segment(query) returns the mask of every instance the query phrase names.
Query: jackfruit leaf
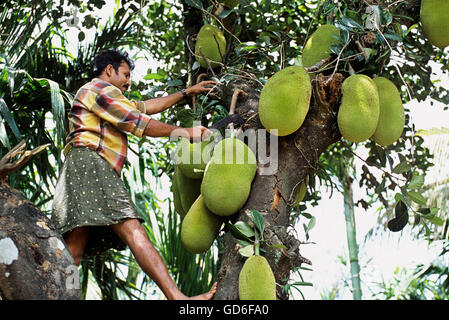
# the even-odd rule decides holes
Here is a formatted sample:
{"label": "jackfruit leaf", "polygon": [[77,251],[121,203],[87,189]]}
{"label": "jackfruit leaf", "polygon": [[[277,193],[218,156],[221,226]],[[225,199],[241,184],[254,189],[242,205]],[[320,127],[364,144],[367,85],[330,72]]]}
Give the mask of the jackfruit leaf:
{"label": "jackfruit leaf", "polygon": [[167,86],[170,87],[174,87],[183,85],[183,82],[180,80],[178,79],[174,79],[176,80],[168,80],[166,83]]}
{"label": "jackfruit leaf", "polygon": [[400,201],[396,204],[395,209],[395,218],[389,221],[387,225],[388,229],[393,232],[397,232],[400,231],[407,225],[409,217],[408,211],[407,207],[404,202]]}
{"label": "jackfruit leaf", "polygon": [[424,183],[424,176],[422,175],[414,175],[409,184],[407,186],[408,189],[414,190],[418,189],[422,187]]}
{"label": "jackfruit leaf", "polygon": [[393,168],[393,173],[399,174],[402,173],[409,171],[411,169],[411,165],[406,161],[401,161],[400,163]]}
{"label": "jackfruit leaf", "polygon": [[238,251],[241,255],[245,257],[249,257],[253,255],[254,255],[254,245],[250,245],[239,249]]}
{"label": "jackfruit leaf", "polygon": [[181,127],[186,127],[184,128],[191,127],[193,124],[193,122],[197,117],[196,113],[193,110],[189,109],[181,109],[176,113],[176,117],[179,122]]}
{"label": "jackfruit leaf", "polygon": [[250,226],[246,223],[242,221],[239,221],[234,224],[230,223],[229,221],[228,226],[230,230],[232,235],[237,239],[245,241],[251,242],[250,238],[254,236],[254,232]]}
{"label": "jackfruit leaf", "polygon": [[255,210],[250,210],[250,212],[252,216],[250,217],[252,221],[258,230],[261,237],[262,239],[263,237],[264,229],[265,225],[264,222],[264,218],[262,214],[259,211]]}
{"label": "jackfruit leaf", "polygon": [[418,204],[425,205],[426,203],[426,198],[420,193],[416,191],[409,191],[407,194],[408,197],[414,202]]}

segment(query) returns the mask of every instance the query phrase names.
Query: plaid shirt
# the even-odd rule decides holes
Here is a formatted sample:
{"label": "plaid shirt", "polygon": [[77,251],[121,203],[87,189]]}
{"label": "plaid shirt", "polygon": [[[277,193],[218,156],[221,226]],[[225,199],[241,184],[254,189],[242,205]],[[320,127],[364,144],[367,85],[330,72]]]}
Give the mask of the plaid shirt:
{"label": "plaid shirt", "polygon": [[93,80],[79,89],[75,97],[68,117],[69,121],[69,128],[70,132],[66,140],[67,146],[63,149],[66,156],[71,147],[84,146],[92,148],[109,163],[114,170],[120,175],[127,155],[127,131],[138,137],[142,137],[145,129],[151,118],[145,114],[145,106],[144,102],[129,101],[118,88],[113,85],[95,77]]}

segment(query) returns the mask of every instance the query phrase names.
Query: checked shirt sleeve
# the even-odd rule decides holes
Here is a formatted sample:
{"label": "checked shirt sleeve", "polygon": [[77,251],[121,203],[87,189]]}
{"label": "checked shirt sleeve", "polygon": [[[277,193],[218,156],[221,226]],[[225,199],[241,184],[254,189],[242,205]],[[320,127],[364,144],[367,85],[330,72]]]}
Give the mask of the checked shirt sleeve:
{"label": "checked shirt sleeve", "polygon": [[138,137],[142,137],[145,129],[151,119],[152,118],[145,114],[145,106],[143,102],[133,102],[129,100],[123,95],[119,89],[112,85],[109,85],[101,89],[96,98],[96,102],[92,107],[91,111],[101,118],[115,126],[119,130],[131,133]]}

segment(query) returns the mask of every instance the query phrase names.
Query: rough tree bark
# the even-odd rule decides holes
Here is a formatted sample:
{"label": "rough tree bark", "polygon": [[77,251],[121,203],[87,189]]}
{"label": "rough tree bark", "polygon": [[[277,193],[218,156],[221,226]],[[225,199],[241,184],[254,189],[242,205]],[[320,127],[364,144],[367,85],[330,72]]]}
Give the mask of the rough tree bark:
{"label": "rough tree bark", "polygon": [[[262,175],[260,169],[253,180],[251,193],[247,202],[234,219],[248,222],[248,216],[244,213],[250,209],[256,209],[264,215],[266,227],[264,237],[270,244],[283,244],[287,249],[276,249],[265,247],[266,252],[265,256],[270,264],[278,284],[277,291],[278,299],[288,299],[287,293],[282,292],[282,287],[293,268],[302,264],[311,262],[300,255],[299,248],[301,243],[294,235],[289,232],[291,204],[300,182],[305,178],[309,170],[313,170],[320,155],[329,146],[341,138],[336,124],[336,111],[338,107],[341,94],[341,85],[343,78],[340,74],[335,74],[333,78],[327,81],[327,77],[319,75],[313,82],[313,96],[309,112],[301,128],[295,134],[278,138],[278,171],[271,175]],[[224,249],[219,272],[217,293],[214,299],[233,300],[238,299],[238,276],[245,260],[238,252],[237,240],[229,233],[225,233],[224,238]],[[258,117],[258,102],[260,92],[255,89],[257,85],[249,81],[239,80],[229,85],[222,93],[226,103],[234,89],[238,88],[244,90],[247,94],[239,98],[236,111],[246,122],[246,128],[257,129],[263,129]],[[267,133],[267,145],[272,137]]]}
{"label": "rough tree bark", "polygon": [[[21,166],[34,154],[42,150],[38,148],[37,152],[23,151],[25,146],[23,142],[13,149],[12,153],[5,156],[0,163],[0,296],[4,299],[30,299],[42,300],[81,299],[81,292],[78,271],[62,237],[47,217],[32,203],[18,191],[12,188],[6,183],[5,174]],[[21,154],[19,161],[12,163],[8,160],[13,160],[16,154]]]}

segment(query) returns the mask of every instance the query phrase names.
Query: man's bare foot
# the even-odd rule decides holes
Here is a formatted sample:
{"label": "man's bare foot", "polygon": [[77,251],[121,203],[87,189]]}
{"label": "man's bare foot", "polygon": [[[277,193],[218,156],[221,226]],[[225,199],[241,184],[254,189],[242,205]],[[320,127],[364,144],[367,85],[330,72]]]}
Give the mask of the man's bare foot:
{"label": "man's bare foot", "polygon": [[178,297],[174,299],[179,300],[211,300],[216,292],[217,286],[217,282],[215,282],[212,286],[209,292],[203,293],[203,294],[191,297],[188,297],[184,295]]}

